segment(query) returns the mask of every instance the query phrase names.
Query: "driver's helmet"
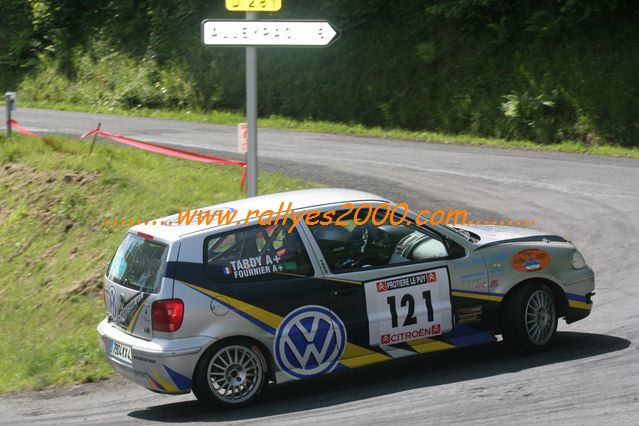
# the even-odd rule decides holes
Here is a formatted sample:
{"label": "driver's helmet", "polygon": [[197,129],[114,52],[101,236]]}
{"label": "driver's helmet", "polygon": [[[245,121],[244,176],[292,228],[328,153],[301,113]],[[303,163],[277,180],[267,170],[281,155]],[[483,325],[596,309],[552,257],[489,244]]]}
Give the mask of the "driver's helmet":
{"label": "driver's helmet", "polygon": [[445,247],[441,242],[427,235],[425,235],[417,231],[416,231],[404,237],[397,245],[389,263],[395,263],[408,260],[421,260],[441,257],[445,257],[447,254]]}
{"label": "driver's helmet", "polygon": [[333,245],[345,242],[350,238],[350,232],[343,227],[333,224],[326,225],[318,225],[311,228],[313,234],[319,245]]}
{"label": "driver's helmet", "polygon": [[401,239],[396,246],[393,254],[391,258],[389,263],[396,263],[408,261],[413,259],[412,255],[416,248],[419,246],[420,242],[427,238],[429,238],[417,231],[414,231]]}

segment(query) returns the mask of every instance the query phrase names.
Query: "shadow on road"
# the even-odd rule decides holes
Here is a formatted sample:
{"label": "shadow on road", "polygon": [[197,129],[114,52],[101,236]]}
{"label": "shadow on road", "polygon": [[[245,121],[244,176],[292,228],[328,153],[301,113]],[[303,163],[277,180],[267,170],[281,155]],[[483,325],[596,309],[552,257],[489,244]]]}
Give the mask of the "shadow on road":
{"label": "shadow on road", "polygon": [[540,355],[525,357],[513,355],[503,342],[411,357],[320,378],[272,386],[256,405],[243,409],[231,411],[216,411],[204,407],[195,400],[150,407],[129,413],[130,417],[154,421],[177,423],[258,419],[262,417],[308,410],[345,403],[420,388],[424,388],[520,371],[536,367],[596,356],[625,349],[630,346],[631,342],[617,337],[597,334],[571,332],[559,332],[552,350]]}

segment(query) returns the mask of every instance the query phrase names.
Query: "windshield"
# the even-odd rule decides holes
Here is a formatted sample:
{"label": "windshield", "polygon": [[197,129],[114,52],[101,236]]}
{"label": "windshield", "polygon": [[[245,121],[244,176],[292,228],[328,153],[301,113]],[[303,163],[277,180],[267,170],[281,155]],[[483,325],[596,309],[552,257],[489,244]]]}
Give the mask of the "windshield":
{"label": "windshield", "polygon": [[132,234],[127,234],[119,247],[110,264],[107,273],[107,278],[123,286],[136,290],[151,293],[155,293],[159,291],[162,278],[164,274],[168,249],[166,244],[160,243]]}

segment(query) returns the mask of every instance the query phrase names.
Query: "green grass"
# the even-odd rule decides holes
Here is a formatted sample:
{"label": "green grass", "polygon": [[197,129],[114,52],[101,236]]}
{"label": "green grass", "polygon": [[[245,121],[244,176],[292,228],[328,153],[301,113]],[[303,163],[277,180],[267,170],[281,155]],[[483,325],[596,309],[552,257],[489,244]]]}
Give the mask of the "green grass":
{"label": "green grass", "polygon": [[[366,127],[360,124],[353,124],[306,120],[297,120],[276,115],[258,120],[259,127],[313,132],[408,140],[444,144],[457,144],[492,147],[497,148],[512,148],[553,152],[561,152],[635,158],[639,158],[639,148],[630,148],[607,144],[588,144],[578,141],[564,141],[552,144],[542,144],[530,141],[480,137],[471,135],[451,135],[434,132],[418,131],[411,131],[400,129],[387,129],[379,127]],[[28,102],[23,102],[22,106],[27,107],[123,115],[180,120],[216,124],[235,125],[246,120],[245,116],[236,112],[226,111],[213,111],[209,112],[191,111],[178,111],[140,108],[136,109],[111,108],[53,102]]]}
{"label": "green grass", "polygon": [[[0,219],[0,357],[0,393],[21,390],[38,389],[51,385],[101,380],[113,372],[100,353],[95,329],[105,312],[101,289],[101,276],[128,226],[103,225],[104,220],[157,218],[185,208],[196,208],[243,197],[239,185],[241,168],[195,163],[114,145],[98,144],[92,156],[87,155],[89,143],[53,137],[34,139],[16,136],[9,140],[0,137]],[[264,193],[309,187],[314,184],[275,175],[261,174],[259,183]]]}

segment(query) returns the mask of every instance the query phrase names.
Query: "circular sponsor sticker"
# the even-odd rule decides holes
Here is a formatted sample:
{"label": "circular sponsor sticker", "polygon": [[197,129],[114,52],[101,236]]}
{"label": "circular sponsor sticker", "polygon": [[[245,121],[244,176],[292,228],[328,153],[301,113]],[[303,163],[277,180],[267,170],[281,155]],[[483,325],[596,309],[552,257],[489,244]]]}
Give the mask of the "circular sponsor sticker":
{"label": "circular sponsor sticker", "polygon": [[551,259],[550,255],[545,251],[540,249],[528,249],[517,252],[512,258],[512,265],[514,269],[523,272],[532,272],[545,269],[550,263]]}

